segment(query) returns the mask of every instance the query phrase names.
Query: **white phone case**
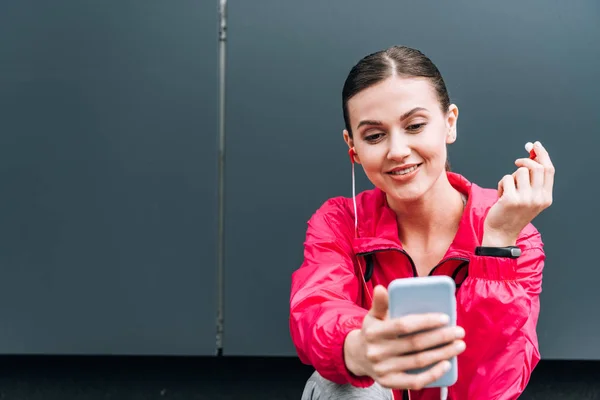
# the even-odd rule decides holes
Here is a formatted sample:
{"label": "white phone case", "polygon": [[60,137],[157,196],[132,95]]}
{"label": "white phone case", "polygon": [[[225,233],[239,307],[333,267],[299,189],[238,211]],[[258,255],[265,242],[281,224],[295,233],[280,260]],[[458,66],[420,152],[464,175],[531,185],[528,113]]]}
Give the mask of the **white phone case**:
{"label": "white phone case", "polygon": [[[430,276],[426,277],[405,278],[392,281],[388,287],[390,318],[397,318],[411,314],[436,313],[446,313],[450,318],[449,326],[456,326],[456,301],[455,296],[456,286],[454,280],[447,276]],[[452,368],[439,379],[425,387],[447,387],[452,385],[457,381],[458,375],[457,359],[454,357],[449,360]],[[425,368],[409,371],[407,373],[420,373],[432,367],[430,366]]]}

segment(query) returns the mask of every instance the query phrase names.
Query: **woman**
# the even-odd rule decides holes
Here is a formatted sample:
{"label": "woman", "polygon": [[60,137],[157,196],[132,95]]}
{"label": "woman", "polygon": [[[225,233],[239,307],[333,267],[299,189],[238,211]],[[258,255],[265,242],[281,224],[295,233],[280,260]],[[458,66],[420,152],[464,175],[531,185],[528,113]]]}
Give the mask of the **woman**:
{"label": "woman", "polygon": [[[547,151],[539,142],[534,143],[535,158],[517,158],[515,172],[500,179],[497,190],[481,188],[448,169],[446,146],[457,139],[458,107],[450,103],[444,81],[435,65],[419,51],[405,47],[394,47],[364,57],[350,72],[343,89],[344,136],[352,163],[360,164],[375,188],[349,198],[330,198],[308,221],[303,264],[292,276],[290,330],[300,359],[317,370],[306,385],[303,399],[345,398],[435,400],[446,397],[453,400],[515,399],[522,393],[540,357],[536,333],[544,256],[542,238],[530,222],[552,202],[554,169]],[[447,327],[442,315],[419,315],[394,320],[387,318],[387,286],[395,278],[447,274],[457,282],[457,327]],[[441,376],[448,367],[447,359],[458,355],[459,380],[444,393],[441,388],[423,388]],[[434,364],[432,369],[417,375],[404,373],[408,370]]]}

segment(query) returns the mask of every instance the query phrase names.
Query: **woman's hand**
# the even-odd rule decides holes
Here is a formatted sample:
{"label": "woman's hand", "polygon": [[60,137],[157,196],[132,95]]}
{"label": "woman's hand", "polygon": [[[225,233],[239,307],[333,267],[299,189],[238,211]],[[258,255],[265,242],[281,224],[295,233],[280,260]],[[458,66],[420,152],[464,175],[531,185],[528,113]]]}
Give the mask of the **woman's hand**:
{"label": "woman's hand", "polygon": [[536,156],[534,160],[527,158],[516,159],[515,163],[519,168],[511,175],[504,176],[498,185],[498,201],[490,208],[484,223],[484,234],[481,246],[501,247],[508,246],[514,246],[520,233],[535,217],[552,204],[552,196],[555,170],[547,151],[539,142],[535,142],[534,149]]}
{"label": "woman's hand", "polygon": [[[464,330],[459,327],[446,327],[449,318],[442,314],[412,315],[391,320],[388,315],[388,291],[382,286],[377,286],[374,291],[373,306],[365,318],[361,329],[350,332],[344,344],[345,363],[350,372],[358,376],[369,376],[385,388],[418,390],[441,377],[450,367],[449,359],[463,352],[466,344],[460,339],[464,337]],[[422,368],[434,364],[433,368],[418,374],[407,374],[407,370]]]}

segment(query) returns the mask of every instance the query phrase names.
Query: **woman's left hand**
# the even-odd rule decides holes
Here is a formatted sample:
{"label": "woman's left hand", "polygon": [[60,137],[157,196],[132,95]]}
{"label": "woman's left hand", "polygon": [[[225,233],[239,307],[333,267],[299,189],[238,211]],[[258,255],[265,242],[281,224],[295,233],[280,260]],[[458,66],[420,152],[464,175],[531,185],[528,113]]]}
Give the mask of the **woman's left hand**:
{"label": "woman's left hand", "polygon": [[514,162],[519,168],[511,175],[503,176],[498,185],[498,201],[490,208],[484,223],[484,234],[481,246],[501,247],[514,246],[519,235],[523,228],[545,209],[551,205],[555,170],[547,151],[539,142],[535,142],[533,148],[536,154],[536,159],[524,158],[518,159]]}

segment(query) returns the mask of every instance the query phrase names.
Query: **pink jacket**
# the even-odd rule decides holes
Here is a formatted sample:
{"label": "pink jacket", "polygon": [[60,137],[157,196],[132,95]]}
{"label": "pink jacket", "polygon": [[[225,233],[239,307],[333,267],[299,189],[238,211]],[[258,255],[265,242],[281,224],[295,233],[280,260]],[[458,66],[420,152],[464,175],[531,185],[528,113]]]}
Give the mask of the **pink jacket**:
{"label": "pink jacket", "polygon": [[[543,243],[537,230],[530,224],[522,231],[517,243],[523,254],[517,259],[479,256],[474,255],[474,249],[482,240],[483,222],[489,209],[497,199],[497,191],[481,188],[455,173],[447,172],[451,185],[469,197],[455,238],[442,261],[432,270],[431,275],[448,275],[456,281],[457,323],[465,329],[466,350],[458,356],[459,381],[448,389],[448,400],[515,399],[523,392],[540,357],[536,332],[544,261]],[[343,357],[343,341],[350,330],[359,329],[370,305],[365,289],[372,293],[374,285],[380,284],[386,287],[393,279],[417,276],[409,254],[404,251],[398,237],[396,216],[388,206],[383,192],[377,188],[357,194],[358,230],[355,238],[353,199],[339,197],[328,200],[309,220],[304,247],[304,262],[292,276],[290,307],[290,324],[291,336],[301,361],[314,367],[323,377],[338,383],[348,383],[360,387],[370,386],[374,381],[369,377],[355,377],[346,369]],[[439,400],[440,389],[432,388],[409,392],[411,400]],[[394,399],[402,399],[403,392],[395,389]],[[369,279],[365,284],[359,274],[366,274]]]}

